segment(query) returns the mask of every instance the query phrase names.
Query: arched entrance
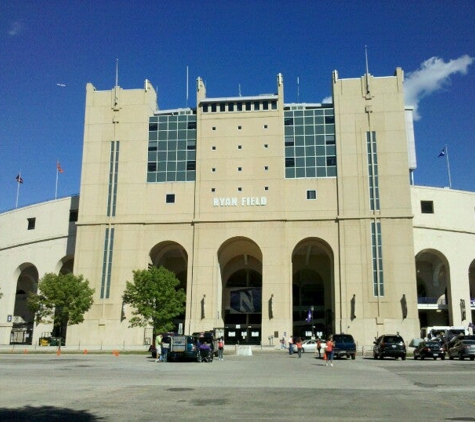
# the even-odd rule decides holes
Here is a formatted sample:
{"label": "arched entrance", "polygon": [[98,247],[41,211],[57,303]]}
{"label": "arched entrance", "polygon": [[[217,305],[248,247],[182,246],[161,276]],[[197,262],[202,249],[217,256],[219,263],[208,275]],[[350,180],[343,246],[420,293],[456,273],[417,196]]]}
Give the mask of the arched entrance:
{"label": "arched entrance", "polygon": [[427,249],[420,252],[416,255],[416,272],[419,318],[421,327],[434,326],[444,326],[451,325],[448,308],[449,280],[449,271],[448,262],[444,255],[437,250]]}
{"label": "arched entrance", "polygon": [[24,263],[17,269],[20,273],[17,280],[17,285],[14,310],[13,323],[10,341],[10,344],[32,344],[34,324],[34,314],[27,308],[27,301],[28,293],[37,293],[38,283],[39,280],[37,268],[31,263]]}
{"label": "arched entrance", "polygon": [[228,240],[220,248],[218,252],[218,259],[221,273],[222,289],[222,312],[225,328],[225,340],[227,344],[261,344],[262,304],[262,252],[255,242],[247,238],[240,237]]}
{"label": "arched entrance", "polygon": [[326,242],[318,238],[308,238],[298,243],[292,254],[292,305],[293,335],[304,338],[309,338],[313,336],[321,336],[325,337],[334,332],[333,289],[333,252]]}
{"label": "arched entrance", "polygon": [[[55,314],[55,318],[53,326],[53,330],[51,333],[51,337],[55,338],[60,339],[62,345],[66,345],[67,331],[68,325],[65,323],[58,325],[56,316]],[[58,262],[59,270],[59,274],[65,275],[73,273],[74,262],[74,258],[70,256],[66,256]]]}
{"label": "arched entrance", "polygon": [[[172,241],[165,241],[154,246],[149,253],[150,261],[150,266],[160,267],[161,266],[174,273],[180,282],[179,287],[183,289],[187,293],[187,276],[188,256],[185,249],[179,244]],[[174,331],[184,333],[186,309],[185,307],[185,311],[174,319],[175,329]]]}

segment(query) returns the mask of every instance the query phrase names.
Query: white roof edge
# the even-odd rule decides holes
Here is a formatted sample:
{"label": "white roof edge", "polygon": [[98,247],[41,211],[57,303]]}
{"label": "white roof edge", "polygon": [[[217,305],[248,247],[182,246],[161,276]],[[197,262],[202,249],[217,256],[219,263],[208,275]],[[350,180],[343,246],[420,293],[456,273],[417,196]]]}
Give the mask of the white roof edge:
{"label": "white roof edge", "polygon": [[205,98],[200,101],[201,103],[206,102],[206,103],[211,102],[219,102],[240,101],[260,100],[273,99],[277,99],[279,95],[275,94],[263,94],[265,95],[249,96],[228,97],[206,98]]}
{"label": "white roof edge", "polygon": [[168,110],[158,110],[154,111],[154,115],[165,114],[175,113],[182,112],[193,111],[193,109],[188,107],[189,108],[166,109]]}
{"label": "white roof edge", "polygon": [[284,103],[284,107],[292,106],[317,107],[327,106],[331,106],[334,104],[332,103]]}

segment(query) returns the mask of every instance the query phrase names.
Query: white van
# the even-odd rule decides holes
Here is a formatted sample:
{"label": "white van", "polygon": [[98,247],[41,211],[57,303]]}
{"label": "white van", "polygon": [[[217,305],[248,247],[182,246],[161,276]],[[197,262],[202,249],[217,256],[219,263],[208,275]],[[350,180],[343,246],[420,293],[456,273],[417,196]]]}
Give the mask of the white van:
{"label": "white van", "polygon": [[434,326],[430,327],[425,327],[421,328],[421,338],[427,340],[431,340],[440,339],[445,342],[449,342],[453,338],[460,334],[464,334],[465,335],[469,334],[468,329],[462,326]]}

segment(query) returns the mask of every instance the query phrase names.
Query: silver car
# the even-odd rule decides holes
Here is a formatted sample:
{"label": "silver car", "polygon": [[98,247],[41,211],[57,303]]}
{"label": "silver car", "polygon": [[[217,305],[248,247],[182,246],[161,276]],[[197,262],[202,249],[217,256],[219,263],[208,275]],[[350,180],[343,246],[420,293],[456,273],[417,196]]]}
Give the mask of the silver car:
{"label": "silver car", "polygon": [[[307,352],[314,353],[316,352],[317,344],[317,340],[313,339],[309,339],[311,340],[306,340],[302,342],[302,352]],[[326,347],[326,343],[325,341],[321,341],[321,353],[322,351],[322,354]]]}

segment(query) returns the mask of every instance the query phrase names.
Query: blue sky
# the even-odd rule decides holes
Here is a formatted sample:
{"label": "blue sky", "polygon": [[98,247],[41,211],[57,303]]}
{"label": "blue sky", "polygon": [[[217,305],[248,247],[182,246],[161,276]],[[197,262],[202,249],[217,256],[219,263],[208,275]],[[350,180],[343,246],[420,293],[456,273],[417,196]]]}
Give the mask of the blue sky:
{"label": "blue sky", "polygon": [[418,167],[414,176],[416,185],[448,187],[447,162],[437,157],[444,145],[448,145],[453,189],[475,191],[475,93],[475,32],[472,25],[475,14],[475,1],[391,1],[298,1],[265,0],[143,1],[2,0],[0,6],[0,212],[15,208],[18,184],[14,180],[20,170],[24,182],[20,188],[18,207],[55,198],[56,160],[65,172],[59,175],[58,197],[79,194],[86,82],[92,82],[98,90],[112,89],[115,83],[115,60],[119,59],[119,85],[124,88],[140,88],[148,78],[158,92],[160,109],[186,107],[186,68],[189,68],[189,106],[196,106],[195,80],[199,75],[205,80],[208,97],[234,96],[251,95],[276,92],[276,74],[284,74],[286,102],[300,102],[320,102],[331,94],[331,72],[336,69],[342,79],[359,77],[365,73],[365,44],[368,49],[370,73],[376,76],[392,76],[397,66],[405,71],[408,100],[418,107],[415,128]]}

